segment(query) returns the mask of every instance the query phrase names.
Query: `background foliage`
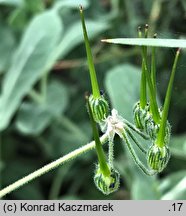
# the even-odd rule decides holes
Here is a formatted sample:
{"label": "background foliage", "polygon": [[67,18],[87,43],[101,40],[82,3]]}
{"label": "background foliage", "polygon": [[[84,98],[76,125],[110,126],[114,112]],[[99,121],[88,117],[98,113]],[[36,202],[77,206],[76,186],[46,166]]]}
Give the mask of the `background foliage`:
{"label": "background foliage", "polygon": [[[90,91],[90,84],[86,61],[86,57],[78,8],[80,3],[86,8],[85,13],[87,27],[95,59],[96,68],[100,85],[105,91],[112,105],[128,120],[132,120],[132,106],[139,99],[140,56],[140,49],[136,47],[114,45],[101,43],[100,39],[105,38],[128,37],[136,37],[138,25],[149,24],[151,33],[157,32],[159,38],[184,38],[186,34],[186,0],[154,0],[96,0],[92,1],[84,0],[5,0],[0,0],[0,83],[1,88],[0,109],[0,189],[49,162],[92,140],[91,128],[85,106],[84,91]],[[94,187],[93,176],[95,165],[97,159],[94,151],[88,153],[56,170],[41,177],[7,196],[6,199],[186,199],[186,90],[185,86],[186,76],[186,53],[183,49],[179,63],[172,98],[169,119],[172,126],[171,152],[172,156],[167,168],[158,177],[146,177],[138,169],[130,157],[119,139],[115,139],[115,165],[121,174],[121,185],[119,191],[109,196],[104,196]],[[164,98],[174,57],[175,49],[157,48],[157,54],[158,88],[160,103]]]}

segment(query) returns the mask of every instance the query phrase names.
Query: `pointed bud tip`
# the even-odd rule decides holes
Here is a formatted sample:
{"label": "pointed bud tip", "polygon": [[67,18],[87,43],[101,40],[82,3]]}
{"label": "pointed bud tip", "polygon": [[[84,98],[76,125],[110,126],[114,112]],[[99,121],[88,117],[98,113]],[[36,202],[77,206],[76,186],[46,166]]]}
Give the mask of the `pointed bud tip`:
{"label": "pointed bud tip", "polygon": [[147,24],[145,24],[145,29],[148,29],[149,27],[149,25]]}
{"label": "pointed bud tip", "polygon": [[108,39],[101,39],[101,42],[108,42]]}
{"label": "pointed bud tip", "polygon": [[153,36],[153,38],[157,38],[157,34],[156,32]]}
{"label": "pointed bud tip", "polygon": [[141,31],[142,29],[142,27],[140,26],[138,26],[138,31]]}
{"label": "pointed bud tip", "polygon": [[81,5],[79,5],[79,9],[82,14],[83,11],[83,6]]}
{"label": "pointed bud tip", "polygon": [[178,48],[177,50],[177,54],[179,54],[181,52],[181,48]]}
{"label": "pointed bud tip", "polygon": [[84,95],[86,101],[87,99],[88,101],[88,99],[90,95],[88,91],[86,91]]}

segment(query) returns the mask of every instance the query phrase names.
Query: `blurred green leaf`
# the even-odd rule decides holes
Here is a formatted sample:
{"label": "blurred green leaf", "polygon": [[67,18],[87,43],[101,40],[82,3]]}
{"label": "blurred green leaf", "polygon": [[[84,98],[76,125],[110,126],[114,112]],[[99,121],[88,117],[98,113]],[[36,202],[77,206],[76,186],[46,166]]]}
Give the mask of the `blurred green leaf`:
{"label": "blurred green leaf", "polygon": [[85,8],[88,7],[89,3],[89,1],[87,0],[75,0],[77,1],[71,0],[57,0],[54,5],[54,8],[57,9],[61,9],[65,7],[74,8],[78,9],[78,6],[81,5]]}
{"label": "blurred green leaf", "polygon": [[131,38],[118,38],[114,39],[103,39],[102,42],[112,43],[116,44],[129,45],[146,46],[163,47],[182,48],[186,48],[186,40],[182,39],[154,39],[156,38],[151,39],[147,38],[148,39]]}
{"label": "blurred green leaf", "polygon": [[24,4],[19,7],[16,7],[14,11],[12,12],[8,18],[8,21],[10,25],[14,28],[21,30],[19,31],[23,30],[28,23],[31,18],[32,17],[36,14],[44,10],[44,2],[41,0],[34,1],[32,0],[28,0],[24,1]]}
{"label": "blurred green leaf", "polygon": [[12,56],[14,52],[15,44],[15,40],[14,36],[12,32],[9,28],[2,25],[0,25],[0,72],[7,70],[8,67],[12,59]]}
{"label": "blurred green leaf", "polygon": [[158,184],[155,177],[151,177],[143,175],[143,176],[134,179],[132,184],[131,193],[132,199],[137,200],[156,200],[160,198],[160,194],[158,190]]}
{"label": "blurred green leaf", "polygon": [[45,6],[45,2],[42,0],[32,1],[34,0],[26,0],[25,2],[25,6],[27,10],[34,13],[35,12],[43,11]]}
{"label": "blurred green leaf", "polygon": [[186,159],[186,135],[184,134],[182,135],[176,136],[172,136],[171,140],[170,141],[170,146],[171,152],[174,156],[184,159]]}
{"label": "blurred green leaf", "polygon": [[62,154],[66,154],[75,149],[78,148],[83,145],[89,141],[90,141],[90,135],[83,131],[81,127],[78,125],[74,123],[73,127],[71,130],[71,126],[66,126],[66,121],[69,125],[68,121],[70,121],[66,118],[62,116],[61,118],[58,118],[58,122],[52,124],[49,128],[44,135],[44,137],[43,144],[52,147],[51,151],[52,151],[54,156],[57,157],[61,155]]}
{"label": "blurred green leaf", "polygon": [[174,187],[171,187],[171,189],[161,197],[161,200],[185,200],[186,198],[186,175],[184,175],[184,177],[179,181],[178,182]]}
{"label": "blurred green leaf", "polygon": [[24,4],[24,0],[0,0],[0,4],[7,5],[13,6],[11,5],[16,6],[20,6]]}
{"label": "blurred green leaf", "polygon": [[140,69],[131,65],[127,64],[123,64],[113,68],[112,69],[108,71],[105,82],[106,88],[110,97],[111,103],[112,103],[112,107],[117,109],[119,113],[120,114],[125,118],[130,121],[132,121],[133,120],[132,115],[133,107],[135,103],[139,100],[139,94],[140,74]]}
{"label": "blurred green leaf", "polygon": [[52,120],[54,118],[56,118],[60,116],[65,110],[68,104],[68,96],[66,87],[60,83],[56,81],[52,81],[48,86],[47,93],[47,99],[40,104],[24,102],[21,106],[16,119],[16,126],[19,131],[24,134],[37,135],[41,133],[49,124]]}
{"label": "blurred green leaf", "polygon": [[0,99],[0,131],[6,128],[11,118],[18,107],[21,100],[34,84],[48,68],[48,64],[50,66],[54,63],[54,59],[50,59],[52,53],[58,44],[62,29],[60,20],[57,14],[53,11],[49,11],[37,16],[33,19],[25,33],[20,45],[15,55],[14,61],[12,63],[9,70],[6,74],[4,78],[3,86],[2,91],[2,95]]}
{"label": "blurred green leaf", "polygon": [[171,174],[167,176],[161,180],[159,186],[158,186],[162,193],[163,194],[167,193],[169,191],[179,183],[177,182],[180,182],[186,175],[186,170],[181,170],[183,171],[179,171]]}
{"label": "blurred green leaf", "polygon": [[50,82],[47,89],[47,97],[43,104],[46,108],[46,109],[52,116],[57,117],[59,116],[64,112],[68,105],[68,95],[69,97],[68,92],[66,86],[62,83],[56,80],[51,82]]}
{"label": "blurred green leaf", "polygon": [[45,107],[37,105],[38,104],[24,102],[21,106],[16,120],[16,126],[19,131],[24,134],[33,135],[37,135],[41,133],[51,121],[51,115],[49,115],[46,111]]}

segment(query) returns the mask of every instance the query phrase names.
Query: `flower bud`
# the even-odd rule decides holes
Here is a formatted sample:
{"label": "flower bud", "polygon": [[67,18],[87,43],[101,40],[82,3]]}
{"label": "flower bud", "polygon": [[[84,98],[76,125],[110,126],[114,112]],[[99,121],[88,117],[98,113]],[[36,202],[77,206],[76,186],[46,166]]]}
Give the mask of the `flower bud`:
{"label": "flower bud", "polygon": [[144,125],[145,131],[149,136],[152,140],[155,140],[157,136],[157,134],[159,130],[159,124],[156,124],[153,119],[152,116],[152,115],[149,111],[146,115],[146,117],[144,119]]}
{"label": "flower bud", "polygon": [[148,151],[147,156],[147,160],[148,166],[152,169],[157,171],[160,172],[165,168],[169,160],[170,156],[170,151],[168,147],[166,146],[160,147],[156,145],[158,144],[153,144]]}
{"label": "flower bud", "polygon": [[[145,131],[149,136],[152,140],[156,140],[157,136],[158,133],[160,128],[160,124],[156,124],[153,119],[152,116],[153,115],[149,113],[151,112],[147,113],[147,115],[144,120],[145,124],[144,122],[145,126],[144,124]],[[168,121],[167,120],[165,132],[164,145],[168,145],[169,143],[171,131],[171,127]]]}
{"label": "flower bud", "polygon": [[137,128],[138,128],[143,130],[144,128],[145,121],[144,123],[144,121],[146,116],[149,109],[149,105],[147,104],[144,109],[140,107],[140,102],[138,101],[134,106],[133,110],[134,122]]}
{"label": "flower bud", "polygon": [[120,182],[120,174],[115,169],[111,168],[110,172],[110,176],[104,176],[99,167],[98,165],[98,169],[97,167],[96,172],[94,177],[94,181],[96,186],[103,194],[107,195],[118,190]]}
{"label": "flower bud", "polygon": [[94,98],[94,96],[92,95],[89,96],[89,101],[93,116],[94,120],[98,123],[100,123],[104,120],[105,120],[109,113],[109,107],[108,103],[102,94],[99,98]]}

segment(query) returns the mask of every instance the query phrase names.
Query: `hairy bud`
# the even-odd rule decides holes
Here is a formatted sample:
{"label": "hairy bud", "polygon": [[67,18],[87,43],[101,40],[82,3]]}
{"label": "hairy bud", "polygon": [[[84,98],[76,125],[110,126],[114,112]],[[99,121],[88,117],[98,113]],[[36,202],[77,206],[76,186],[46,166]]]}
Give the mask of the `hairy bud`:
{"label": "hairy bud", "polygon": [[109,107],[108,103],[102,94],[99,98],[94,98],[94,96],[92,95],[89,96],[89,101],[93,116],[94,120],[98,123],[100,123],[104,120],[105,120],[109,113]]}
{"label": "hairy bud", "polygon": [[145,126],[145,121],[144,123],[145,117],[146,117],[149,110],[149,105],[147,104],[143,110],[140,106],[140,102],[138,101],[134,106],[133,110],[134,122],[137,128],[141,129],[142,130],[143,130]]}
{"label": "hairy bud", "polygon": [[161,172],[166,166],[169,160],[170,156],[170,151],[168,147],[167,146],[159,147],[155,144],[153,144],[150,148],[147,154],[147,162],[150,168],[159,172]]}
{"label": "hairy bud", "polygon": [[94,178],[94,181],[96,186],[103,194],[107,195],[118,190],[120,182],[120,174],[115,169],[111,168],[110,173],[111,171],[110,176],[104,176],[99,167],[96,170]]}

